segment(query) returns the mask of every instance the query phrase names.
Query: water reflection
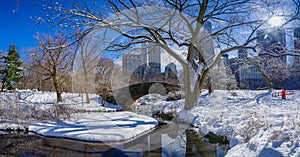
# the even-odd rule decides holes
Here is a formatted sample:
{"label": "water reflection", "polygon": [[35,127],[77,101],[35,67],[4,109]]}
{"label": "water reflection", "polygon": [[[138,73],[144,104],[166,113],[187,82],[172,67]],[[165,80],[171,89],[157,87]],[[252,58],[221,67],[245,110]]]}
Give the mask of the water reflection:
{"label": "water reflection", "polygon": [[[145,156],[166,157],[173,156],[171,157],[194,156],[199,156],[203,157],[207,156],[211,157],[216,156],[223,156],[224,154],[217,153],[218,149],[224,150],[216,145],[208,143],[208,141],[188,131],[187,131],[176,137],[169,136],[168,134],[162,134],[160,137],[161,148],[151,149],[151,142],[141,142],[133,140],[131,142],[121,143],[113,145],[108,145],[100,142],[95,143],[55,138],[47,138],[31,134],[0,134],[0,156],[51,156],[55,157],[66,156],[101,157],[101,156],[110,157],[121,157],[125,156],[136,157]],[[149,140],[159,140],[154,137],[148,136]]]}

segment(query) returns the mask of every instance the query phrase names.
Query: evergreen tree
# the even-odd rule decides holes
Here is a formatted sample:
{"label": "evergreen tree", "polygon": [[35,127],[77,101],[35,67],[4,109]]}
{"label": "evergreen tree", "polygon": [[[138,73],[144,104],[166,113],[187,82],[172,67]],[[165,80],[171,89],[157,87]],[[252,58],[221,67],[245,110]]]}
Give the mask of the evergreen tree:
{"label": "evergreen tree", "polygon": [[5,87],[9,90],[12,90],[16,88],[16,84],[20,81],[22,77],[21,72],[23,69],[21,68],[22,62],[21,60],[20,62],[20,56],[18,52],[17,47],[13,45],[10,45],[8,52],[8,54],[3,56],[2,59],[3,65],[1,70],[0,71],[2,78],[2,85],[1,90],[2,92]]}

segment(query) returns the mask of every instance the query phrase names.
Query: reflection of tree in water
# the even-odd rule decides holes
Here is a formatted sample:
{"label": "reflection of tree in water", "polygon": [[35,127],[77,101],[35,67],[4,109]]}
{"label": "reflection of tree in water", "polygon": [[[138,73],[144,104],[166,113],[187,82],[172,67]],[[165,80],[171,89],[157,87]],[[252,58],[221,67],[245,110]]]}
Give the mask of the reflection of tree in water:
{"label": "reflection of tree in water", "polygon": [[45,149],[42,149],[42,139],[36,136],[25,135],[19,134],[6,134],[4,135],[0,135],[1,140],[0,145],[0,155],[3,156],[44,156],[47,154],[43,153]]}
{"label": "reflection of tree in water", "polygon": [[[0,144],[0,156],[53,156],[57,157],[64,156],[93,156],[97,157],[102,156],[148,156],[150,153],[150,156],[162,156],[162,149],[160,148],[154,149],[149,152],[147,151],[148,145],[143,138],[139,140],[137,139],[127,143],[122,143],[117,145],[111,146],[105,144],[100,142],[85,142],[81,141],[71,140],[60,138],[47,138],[36,135],[31,134],[0,134],[1,141]],[[217,156],[216,151],[216,144],[211,144],[207,141],[191,132],[192,131],[186,131],[186,141],[179,143],[173,143],[174,147],[186,147],[186,156],[193,156],[197,155],[204,156]],[[121,150],[117,148],[123,148],[127,150]],[[183,146],[184,142],[187,146]],[[139,141],[143,139],[143,142]],[[169,137],[176,138],[171,136]]]}
{"label": "reflection of tree in water", "polygon": [[[54,138],[45,138],[35,135],[10,134],[6,134],[4,135],[0,135],[1,140],[0,147],[0,156],[53,156],[57,157],[64,156],[86,156],[84,155],[93,156],[100,156],[104,155],[106,151],[111,151],[111,147],[104,144],[99,143],[95,144],[86,144],[82,142],[76,141],[67,140]],[[122,152],[120,151],[113,150],[114,154],[117,154],[117,156],[122,156]]]}
{"label": "reflection of tree in water", "polygon": [[[205,139],[199,140],[199,136],[195,135],[195,134],[188,130],[186,130],[186,141],[187,139],[186,148],[186,156],[195,156],[208,157],[212,157],[216,156],[216,148],[211,144],[208,143],[203,140]],[[203,142],[198,142],[201,141]]]}
{"label": "reflection of tree in water", "polygon": [[87,156],[92,157],[111,156],[115,157],[134,156],[142,156],[143,152],[139,151],[140,152],[134,151],[124,151],[117,149],[118,147],[114,148],[103,143],[99,142],[89,142],[91,143],[78,141],[73,140],[53,138],[47,138],[35,135],[15,134],[0,134],[1,141],[0,146],[0,156],[48,156],[58,157],[71,156]]}

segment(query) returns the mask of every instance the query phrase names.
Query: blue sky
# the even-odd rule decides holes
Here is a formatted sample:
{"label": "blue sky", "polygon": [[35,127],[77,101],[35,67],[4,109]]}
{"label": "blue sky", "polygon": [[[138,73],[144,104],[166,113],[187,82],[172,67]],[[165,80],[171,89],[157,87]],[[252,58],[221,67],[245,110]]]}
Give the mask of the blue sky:
{"label": "blue sky", "polygon": [[45,32],[42,30],[46,30],[46,26],[38,25],[35,22],[34,17],[42,15],[42,6],[37,6],[39,5],[31,3],[30,4],[31,0],[24,3],[17,3],[16,0],[0,0],[0,17],[1,21],[0,30],[0,50],[8,50],[10,44],[16,45],[23,59],[25,59],[26,53],[28,48],[36,46],[36,41],[34,37],[37,32]]}

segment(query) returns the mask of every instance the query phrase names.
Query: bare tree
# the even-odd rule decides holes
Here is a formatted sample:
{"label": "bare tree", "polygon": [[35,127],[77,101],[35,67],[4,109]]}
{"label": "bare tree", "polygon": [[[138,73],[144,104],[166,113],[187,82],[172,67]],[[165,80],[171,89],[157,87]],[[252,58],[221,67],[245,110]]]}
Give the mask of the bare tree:
{"label": "bare tree", "polygon": [[[110,30],[114,32],[110,34],[119,34],[127,40],[116,40],[106,48],[113,50],[118,50],[130,47],[132,45],[147,42],[151,42],[156,44],[162,48],[182,65],[184,72],[185,96],[185,109],[189,109],[196,105],[202,88],[204,87],[205,81],[210,72],[217,65],[223,54],[231,52],[240,49],[250,49],[256,51],[256,45],[254,41],[257,39],[256,32],[258,29],[269,27],[268,20],[275,16],[279,16],[284,18],[284,22],[278,27],[283,27],[295,20],[299,20],[299,10],[300,2],[293,0],[279,1],[281,0],[270,1],[228,0],[224,1],[214,0],[200,0],[196,1],[182,0],[135,1],[109,0],[105,3],[98,5],[97,1],[85,1],[83,0],[66,7],[62,4],[55,4],[51,8],[57,15],[44,20],[63,27],[70,27],[81,30],[79,35],[82,37],[93,30],[105,31]],[[108,18],[107,15],[113,15]]]}
{"label": "bare tree", "polygon": [[38,34],[36,38],[37,38],[39,44],[37,48],[33,49],[30,50],[31,54],[31,62],[33,66],[42,69],[38,72],[47,78],[51,79],[57,95],[57,102],[62,102],[63,83],[64,82],[66,82],[62,80],[66,73],[67,75],[70,71],[70,68],[71,62],[73,58],[74,53],[71,51],[69,47],[65,46],[67,44],[67,40],[64,36],[64,34],[57,34],[53,37],[49,35],[44,35]]}
{"label": "bare tree", "polygon": [[257,68],[258,72],[262,75],[265,81],[267,82],[268,86],[269,89],[274,88],[283,88],[279,86],[282,85],[283,85],[284,81],[288,78],[290,77],[290,72],[289,68],[287,64],[282,62],[283,61],[279,58],[273,57],[269,58],[257,57],[253,58],[249,58],[246,60],[243,61],[247,64],[245,66],[253,65]]}
{"label": "bare tree", "polygon": [[29,76],[30,72],[30,68],[29,64],[25,63],[23,63],[23,68],[24,70],[22,72],[22,76],[23,76],[21,80],[17,85],[17,88],[20,89],[30,89],[29,86],[30,86],[31,78]]}
{"label": "bare tree", "polygon": [[30,89],[41,90],[45,91],[51,89],[52,87],[51,83],[50,86],[50,88],[46,89],[44,88],[43,84],[48,84],[48,88],[49,86],[49,84],[45,82],[47,79],[49,77],[46,77],[46,80],[44,80],[46,76],[40,75],[41,71],[43,71],[41,68],[37,67],[33,67],[32,68],[31,63],[23,63],[24,69],[26,69],[22,72],[23,77],[20,82],[18,86],[18,88],[23,89]]}
{"label": "bare tree", "polygon": [[232,72],[229,67],[227,67],[223,65],[219,66],[218,66],[210,73],[208,78],[207,79],[207,85],[208,87],[210,82],[212,87],[212,90],[217,89],[232,90],[237,88],[237,82],[235,78],[232,74]]}
{"label": "bare tree", "polygon": [[89,92],[95,92],[95,78],[96,68],[98,65],[98,60],[101,55],[103,52],[100,45],[104,43],[100,41],[99,36],[95,36],[92,34],[89,35],[85,36],[84,39],[79,41],[78,48],[78,52],[76,66],[75,64],[77,70],[76,71],[77,74],[82,74],[84,79],[84,80],[77,82],[81,82],[84,84],[80,86],[82,86],[84,90],[86,97],[86,101],[88,104],[90,103]]}
{"label": "bare tree", "polygon": [[103,106],[105,102],[108,95],[111,90],[111,80],[113,71],[115,67],[115,65],[112,60],[108,58],[103,58],[103,57],[99,59],[98,62],[96,70],[96,77],[95,79],[97,87],[97,92],[101,93],[102,97],[102,104]]}

